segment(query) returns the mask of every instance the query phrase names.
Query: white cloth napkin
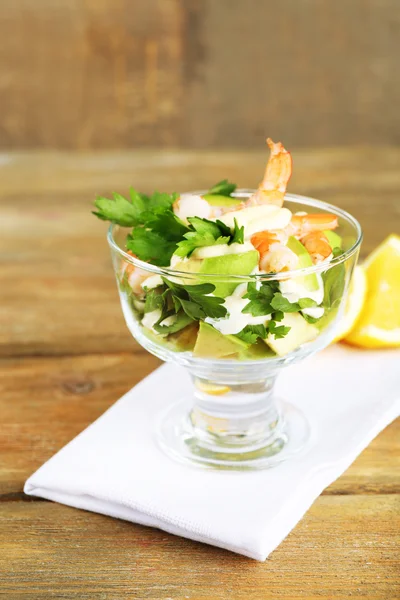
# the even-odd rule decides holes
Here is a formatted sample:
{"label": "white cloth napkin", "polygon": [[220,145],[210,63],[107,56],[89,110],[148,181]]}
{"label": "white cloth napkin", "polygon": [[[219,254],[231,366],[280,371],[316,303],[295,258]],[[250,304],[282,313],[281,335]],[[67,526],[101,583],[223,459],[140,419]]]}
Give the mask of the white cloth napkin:
{"label": "white cloth napkin", "polygon": [[162,529],[168,532],[224,548],[262,561],[275,549],[300,519],[325,487],[341,475],[374,437],[400,413],[400,351],[360,351],[335,345],[308,360],[285,369],[278,380],[278,393],[300,407],[308,416],[314,429],[313,442],[306,452],[272,469],[254,472],[216,471],[193,468],[175,462],[165,456],[155,443],[152,432],[154,421],[163,407],[191,390],[189,377],[179,366],[163,365],[124,396],[104,414],[39,469],[25,484],[25,492],[79,508]]}

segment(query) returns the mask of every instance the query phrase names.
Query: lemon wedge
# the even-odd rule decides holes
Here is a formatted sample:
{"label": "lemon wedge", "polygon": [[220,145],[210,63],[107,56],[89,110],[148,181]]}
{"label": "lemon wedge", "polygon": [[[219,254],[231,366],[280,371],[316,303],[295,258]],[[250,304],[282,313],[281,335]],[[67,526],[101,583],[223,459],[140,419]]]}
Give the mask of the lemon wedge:
{"label": "lemon wedge", "polygon": [[367,348],[379,348],[400,346],[400,237],[392,234],[367,258],[363,266],[367,279],[367,286],[368,290],[365,304],[360,316],[351,332],[345,337],[345,341],[351,344]]}
{"label": "lemon wedge", "polygon": [[218,396],[223,395],[230,392],[231,388],[225,385],[219,385],[200,381],[196,381],[196,387],[202,392],[211,395]]}
{"label": "lemon wedge", "polygon": [[340,341],[348,335],[354,328],[362,311],[366,299],[367,289],[367,279],[365,271],[362,266],[356,266],[353,273],[349,289],[344,315],[342,319],[339,323],[337,333],[334,342]]}

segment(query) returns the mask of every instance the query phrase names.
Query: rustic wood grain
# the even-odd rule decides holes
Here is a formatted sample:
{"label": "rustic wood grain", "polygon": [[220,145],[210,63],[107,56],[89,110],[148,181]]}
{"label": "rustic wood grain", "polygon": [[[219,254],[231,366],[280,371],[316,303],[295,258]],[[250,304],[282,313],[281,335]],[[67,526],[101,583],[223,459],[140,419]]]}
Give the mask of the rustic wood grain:
{"label": "rustic wood grain", "polygon": [[0,554],[0,569],[8,573],[3,583],[3,590],[7,598],[41,600],[45,598],[118,600],[122,599],[157,600],[215,600],[338,599],[393,600],[399,597],[397,549],[399,542],[399,497],[394,495],[362,496],[322,496],[316,501],[307,514],[265,563],[259,563],[223,550],[167,534],[160,531],[47,502],[10,502],[1,508],[0,544],[3,550]]}
{"label": "rustic wood grain", "polygon": [[260,0],[146,0],[56,0],[14,0],[2,3],[0,14],[0,63],[1,81],[0,148],[128,148],[169,146],[199,148],[234,147],[259,148],[266,133],[283,138],[288,145],[342,145],[366,143],[400,143],[398,58],[400,51],[400,5],[398,0],[282,0],[275,2]]}
{"label": "rustic wood grain", "polygon": [[[400,597],[398,555],[400,507],[399,471],[400,459],[400,420],[391,425],[375,439],[341,478],[330,486],[266,563],[260,564],[240,556],[151,529],[23,496],[23,483],[34,470],[108,408],[113,402],[160,363],[132,340],[123,323],[105,237],[105,225],[89,214],[94,194],[126,190],[131,183],[143,191],[205,188],[225,175],[243,186],[253,186],[259,179],[266,158],[265,152],[173,151],[143,151],[139,152],[67,153],[59,152],[0,154],[0,500],[0,592],[7,598],[40,600],[48,598],[116,600],[122,598],[161,600],[237,600],[348,598],[390,600]],[[299,150],[294,152],[295,168],[289,191],[309,194],[337,204],[359,216],[365,230],[364,255],[392,231],[400,231],[400,150],[387,147],[378,148]]]}

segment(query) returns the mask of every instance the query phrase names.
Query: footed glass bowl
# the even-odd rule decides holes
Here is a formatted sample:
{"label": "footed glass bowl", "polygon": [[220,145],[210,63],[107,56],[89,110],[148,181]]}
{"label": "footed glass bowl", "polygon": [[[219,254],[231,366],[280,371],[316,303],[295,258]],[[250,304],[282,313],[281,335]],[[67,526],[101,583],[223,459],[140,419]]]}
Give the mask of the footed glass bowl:
{"label": "footed glass bowl", "polygon": [[[362,238],[361,226],[351,215],[334,206],[313,199],[287,193],[284,204],[293,212],[331,213],[338,217],[339,226],[335,232],[340,238],[341,251],[329,261],[291,271],[268,274],[241,274],[239,262],[229,263],[229,274],[213,273],[198,264],[198,268],[180,262],[175,269],[158,267],[142,262],[125,251],[126,229],[112,224],[108,234],[124,318],[131,333],[144,348],[163,360],[175,362],[188,370],[193,381],[193,393],[187,397],[179,397],[155,420],[155,434],[162,449],[172,458],[192,464],[215,468],[252,469],[268,468],[302,450],[310,439],[310,428],[306,418],[299,408],[275,396],[274,387],[277,375],[286,366],[305,358],[327,346],[334,338],[337,323],[343,313],[352,272],[356,263]],[[269,297],[275,293],[284,295],[298,310],[259,317],[258,323],[270,319],[275,315],[277,334],[269,331],[265,339],[251,335],[227,333],[219,316],[217,298],[236,297],[229,311],[238,328],[244,327],[242,307],[251,301],[242,297],[250,290],[259,298],[260,293]],[[206,316],[201,312],[204,301],[217,307],[217,318]],[[159,323],[161,302],[171,306],[171,315]],[[189,314],[181,310],[179,319],[174,316],[175,304],[185,304]],[[254,190],[238,190],[235,195],[239,198],[248,198]],[[250,252],[242,263],[250,273],[249,264],[253,259]]]}

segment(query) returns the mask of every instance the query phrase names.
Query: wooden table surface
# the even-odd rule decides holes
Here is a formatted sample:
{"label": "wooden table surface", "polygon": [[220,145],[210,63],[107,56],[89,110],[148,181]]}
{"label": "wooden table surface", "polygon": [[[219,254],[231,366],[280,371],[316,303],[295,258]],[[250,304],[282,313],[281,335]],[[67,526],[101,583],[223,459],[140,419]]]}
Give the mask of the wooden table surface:
{"label": "wooden table surface", "polygon": [[[139,152],[79,154],[63,153],[29,153],[0,156],[0,419],[0,590],[8,598],[132,599],[181,600],[368,598],[391,600],[400,597],[398,551],[400,516],[399,455],[400,422],[394,423],[378,436],[340,479],[328,487],[292,532],[264,564],[228,552],[156,530],[25,496],[22,491],[25,478],[160,363],[136,344],[124,326],[105,237],[106,226],[89,214],[95,193],[124,192],[131,183],[142,191],[204,188],[225,176],[245,187],[257,183],[265,160],[265,153],[237,152]],[[294,153],[295,172],[289,189],[341,205],[360,219],[365,231],[364,255],[389,233],[400,229],[400,149],[376,148],[302,150]]]}

